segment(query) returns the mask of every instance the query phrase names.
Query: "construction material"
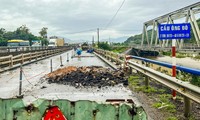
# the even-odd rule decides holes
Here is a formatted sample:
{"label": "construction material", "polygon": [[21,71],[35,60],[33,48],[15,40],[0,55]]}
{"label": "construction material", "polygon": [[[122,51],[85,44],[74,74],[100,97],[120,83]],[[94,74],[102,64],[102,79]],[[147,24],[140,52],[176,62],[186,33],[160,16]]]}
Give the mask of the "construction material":
{"label": "construction material", "polygon": [[47,75],[48,81],[50,83],[54,83],[71,85],[77,87],[88,87],[88,86],[101,88],[102,87],[109,86],[113,86],[121,83],[122,84],[126,86],[127,84],[128,86],[128,81],[123,72],[119,71],[113,71],[109,69],[97,66],[86,67],[82,67],[76,68],[78,67],[69,66],[71,67],[64,67],[66,68],[59,69]]}

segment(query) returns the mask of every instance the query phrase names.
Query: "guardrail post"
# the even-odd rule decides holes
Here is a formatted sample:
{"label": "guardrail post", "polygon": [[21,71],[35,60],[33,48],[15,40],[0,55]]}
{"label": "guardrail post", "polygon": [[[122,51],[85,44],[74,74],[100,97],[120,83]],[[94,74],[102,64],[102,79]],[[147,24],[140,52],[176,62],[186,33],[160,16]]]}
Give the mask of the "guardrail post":
{"label": "guardrail post", "polygon": [[8,47],[8,52],[10,52],[10,47]]}
{"label": "guardrail post", "polygon": [[73,59],[73,56],[74,52],[73,54],[74,50],[72,50],[71,55],[71,59]]}
{"label": "guardrail post", "polygon": [[32,54],[30,53],[29,53],[29,60],[30,62],[32,58]]}
{"label": "guardrail post", "polygon": [[108,59],[108,55],[106,50],[105,52],[105,56],[107,60]]}
{"label": "guardrail post", "polygon": [[103,55],[106,59],[106,50],[103,51]]}
{"label": "guardrail post", "polygon": [[109,51],[110,55],[109,58],[110,56],[110,60],[112,63],[112,53],[110,52]]}
{"label": "guardrail post", "polygon": [[[149,77],[147,76],[145,76],[145,84],[147,90],[149,86]],[[146,67],[149,67],[149,63],[146,62]]]}
{"label": "guardrail post", "polygon": [[110,61],[113,62],[113,58],[112,60],[113,55],[111,51],[110,54]]}
{"label": "guardrail post", "polygon": [[128,71],[128,67],[127,64],[129,63],[127,63],[129,59],[125,54],[124,59],[124,69],[126,73]]}
{"label": "guardrail post", "polygon": [[10,68],[14,67],[13,66],[13,57],[14,56],[10,55]]}
{"label": "guardrail post", "polygon": [[110,54],[107,50],[106,55],[107,53],[107,59],[110,60]]}
{"label": "guardrail post", "polygon": [[45,57],[49,56],[48,55],[48,51],[49,50],[45,51]]}
{"label": "guardrail post", "polygon": [[67,53],[67,62],[69,62],[69,53]]}
{"label": "guardrail post", "polygon": [[20,81],[19,86],[19,96],[21,96],[22,92],[22,64],[20,67],[20,79],[19,83]]}
{"label": "guardrail post", "polygon": [[130,67],[128,67],[128,74],[132,75],[131,74],[133,73],[133,69]]}
{"label": "guardrail post", "polygon": [[24,54],[21,55],[22,65],[24,62]]}
{"label": "guardrail post", "polygon": [[52,58],[50,61],[50,72],[54,71],[53,70],[52,65]]}
{"label": "guardrail post", "polygon": [[149,77],[147,76],[145,76],[145,85],[148,90],[149,84]]}
{"label": "guardrail post", "polygon": [[185,96],[184,97],[184,107],[185,105],[184,110],[184,116],[186,117],[190,116],[191,108],[191,102],[189,98]]}
{"label": "guardrail post", "polygon": [[61,68],[63,66],[62,61],[62,56],[60,56],[60,60],[61,66],[60,64]]}

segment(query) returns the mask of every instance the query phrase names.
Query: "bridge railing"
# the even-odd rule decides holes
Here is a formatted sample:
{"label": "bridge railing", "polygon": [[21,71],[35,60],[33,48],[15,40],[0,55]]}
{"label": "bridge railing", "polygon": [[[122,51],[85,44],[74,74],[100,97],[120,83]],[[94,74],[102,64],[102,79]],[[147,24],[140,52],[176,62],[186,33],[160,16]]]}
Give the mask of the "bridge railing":
{"label": "bridge railing", "polygon": [[0,47],[0,53],[12,52],[27,51],[32,51],[43,50],[54,49],[58,49],[66,47],[67,46],[17,46],[15,47]]}
{"label": "bridge railing", "polygon": [[40,51],[25,53],[20,54],[15,56],[11,55],[2,57],[0,57],[0,72],[2,72],[6,70],[12,69],[13,68],[18,67],[22,64],[26,64],[39,60],[49,57],[55,54],[63,52],[72,48],[68,47],[64,47],[66,48],[58,49],[48,50]]}
{"label": "bridge railing", "polygon": [[[129,58],[138,60],[148,63],[150,63],[165,67],[170,68],[172,68],[172,64],[164,62],[153,60],[149,59],[136,56],[130,56],[132,55],[128,56]],[[176,65],[176,69],[181,71],[195,75],[199,75],[200,77],[200,69],[191,68],[178,65]]]}
{"label": "bridge railing", "polygon": [[[190,82],[185,82],[179,79],[174,78],[169,75],[166,74],[156,70],[152,69],[148,63],[152,63],[157,65],[159,66],[163,66],[169,68],[171,68],[172,65],[170,64],[157,61],[143,58],[134,56],[125,57],[127,56],[121,54],[117,54],[112,52],[99,49],[95,49],[95,52],[110,60],[115,63],[119,62],[118,65],[124,66],[124,65],[132,71],[132,69],[136,70],[138,72],[143,74],[148,77],[153,79],[162,84],[170,88],[175,90],[184,96],[185,110],[185,115],[188,115],[188,110],[190,107],[190,100],[192,100],[198,103],[200,103],[200,87],[198,87],[189,83]],[[198,69],[189,68],[181,66],[177,66],[177,69],[186,72],[197,75],[200,75],[200,70]],[[130,58],[133,58],[137,60],[135,61],[129,61]],[[145,79],[145,80],[147,83],[149,79]],[[121,57],[122,59],[119,58]]]}

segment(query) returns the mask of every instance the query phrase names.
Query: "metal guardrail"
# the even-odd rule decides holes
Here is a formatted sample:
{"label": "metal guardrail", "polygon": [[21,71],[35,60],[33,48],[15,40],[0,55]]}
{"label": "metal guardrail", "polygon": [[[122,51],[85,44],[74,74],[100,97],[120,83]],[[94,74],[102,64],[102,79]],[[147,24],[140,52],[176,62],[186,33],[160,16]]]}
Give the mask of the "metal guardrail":
{"label": "metal guardrail", "polygon": [[184,82],[180,80],[174,78],[165,74],[164,74],[152,69],[141,65],[130,61],[128,61],[128,66],[152,78],[160,83],[161,83],[172,89],[173,89],[185,96],[197,102],[198,103],[200,103],[200,88],[191,84],[187,82]]}
{"label": "metal guardrail", "polygon": [[[128,56],[131,58],[140,60],[146,62],[156,64],[164,67],[171,68],[172,68],[172,64],[164,62],[153,60],[149,59],[136,56]],[[176,69],[179,70],[184,71],[182,72],[190,73],[195,75],[199,75],[200,77],[200,69],[191,68],[178,65],[176,65]]]}
{"label": "metal guardrail", "polygon": [[26,64],[29,63],[42,59],[46,58],[58,53],[63,52],[70,49],[70,47],[64,47],[66,48],[59,49],[47,50],[36,52],[25,53],[18,55],[14,56],[10,55],[8,56],[0,57],[0,72],[4,72],[3,71],[17,67],[18,67],[22,64]]}
{"label": "metal guardrail", "polygon": [[[200,104],[200,87],[198,87],[189,83],[190,82],[185,82],[181,80],[177,79],[163,73],[162,73],[150,68],[143,65],[141,65],[135,62],[129,61],[127,63],[127,67],[134,69],[145,75],[170,88],[175,90],[184,96],[185,110],[185,115],[186,115],[190,108],[190,99]],[[121,63],[121,64],[125,62],[125,60],[120,60],[119,57],[114,57],[114,55],[117,56],[125,56],[123,55],[115,54],[111,52],[99,49],[95,49],[95,51],[108,59],[110,59],[114,61],[120,61]],[[169,64],[152,60],[147,59],[139,57],[133,57],[135,58],[146,61],[147,62],[151,62],[155,64],[160,65],[167,67],[171,67],[171,64]],[[194,69],[190,68],[182,67],[183,66],[179,66],[176,68],[184,71],[199,75],[199,70]]]}

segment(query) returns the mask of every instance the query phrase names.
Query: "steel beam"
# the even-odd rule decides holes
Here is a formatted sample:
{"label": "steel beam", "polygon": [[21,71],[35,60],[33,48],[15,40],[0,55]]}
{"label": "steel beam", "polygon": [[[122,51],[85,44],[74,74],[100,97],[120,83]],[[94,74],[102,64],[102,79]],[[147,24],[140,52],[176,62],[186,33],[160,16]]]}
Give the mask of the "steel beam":
{"label": "steel beam", "polygon": [[162,23],[167,22],[168,15],[169,16],[171,16],[173,20],[175,20],[185,17],[187,15],[187,11],[191,9],[195,9],[194,14],[199,13],[200,13],[200,8],[199,10],[200,4],[200,2],[196,2],[198,3],[195,3],[191,5],[185,7],[169,13],[164,15],[148,21],[144,23],[147,25],[153,25],[154,20],[155,21],[159,21],[157,22]]}
{"label": "steel beam", "polygon": [[158,29],[158,24],[156,20],[155,23],[156,28],[155,26],[156,30],[156,36],[155,43],[155,47],[157,47],[158,41],[158,34],[159,36]]}
{"label": "steel beam", "polygon": [[[181,39],[180,42],[179,49],[182,49],[184,41],[184,39]],[[189,10],[188,13],[186,17],[185,22],[188,23],[190,12],[189,14]]]}
{"label": "steel beam", "polygon": [[145,31],[145,25],[143,25],[143,29],[142,36],[141,48],[143,48],[144,39]]}
{"label": "steel beam", "polygon": [[[169,21],[170,23],[174,23],[173,20],[175,20],[186,17],[185,23],[186,22],[191,21],[192,31],[193,29],[194,34],[198,47],[200,46],[200,30],[198,25],[196,21],[195,14],[200,13],[200,2],[198,2],[193,4],[177,10],[164,15],[151,20],[144,23],[145,26],[149,26],[151,25],[155,26],[155,21],[157,21],[159,23],[164,23]],[[184,47],[183,46],[184,41],[182,38],[181,40],[177,40],[177,46],[180,48]],[[162,42],[162,45],[159,46],[168,46],[168,43],[169,41],[159,41],[160,45],[161,43]],[[153,34],[151,37],[150,45],[151,47],[153,43],[152,38]],[[147,43],[148,41],[148,35],[147,37]],[[155,45],[157,44],[156,42]],[[149,46],[149,43],[148,44]]]}
{"label": "steel beam", "polygon": [[147,25],[145,25],[145,27],[146,39],[148,46],[149,48],[149,42],[147,29]]}
{"label": "steel beam", "polygon": [[152,31],[151,38],[150,47],[152,47],[154,35],[155,27],[155,22],[154,20]]}
{"label": "steel beam", "polygon": [[[169,22],[172,24],[174,24],[174,20],[170,17],[172,16],[168,16]],[[177,45],[175,46],[179,46],[180,43],[178,39],[177,38],[176,42]]]}
{"label": "steel beam", "polygon": [[[169,40],[167,38],[165,47],[168,47]],[[167,24],[169,24],[169,16],[168,19]]]}
{"label": "steel beam", "polygon": [[[193,19],[194,26],[197,34],[198,40],[199,42],[200,38],[200,31],[197,23],[196,20],[195,16],[192,10],[190,10],[190,14],[192,19]],[[199,44],[198,45],[199,47]]]}
{"label": "steel beam", "polygon": [[191,17],[192,16],[189,17],[191,26],[193,31],[194,36],[198,46],[199,47],[200,43],[199,45],[199,41],[196,29],[195,28],[194,23]]}

